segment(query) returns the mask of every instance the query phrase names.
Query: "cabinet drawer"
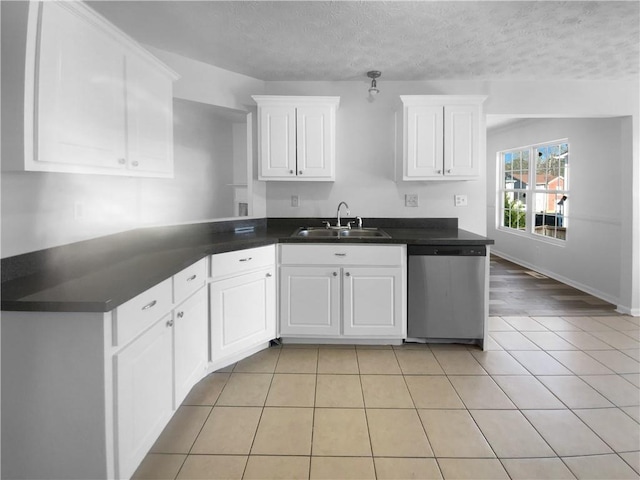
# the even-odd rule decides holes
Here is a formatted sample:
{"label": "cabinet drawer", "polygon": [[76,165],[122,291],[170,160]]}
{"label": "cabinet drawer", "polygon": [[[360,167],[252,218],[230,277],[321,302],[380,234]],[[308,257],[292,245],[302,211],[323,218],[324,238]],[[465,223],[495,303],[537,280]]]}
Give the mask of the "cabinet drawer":
{"label": "cabinet drawer", "polygon": [[211,278],[217,278],[231,276],[242,272],[249,271],[259,268],[273,266],[275,262],[275,245],[270,245],[261,247],[217,254],[211,256]]}
{"label": "cabinet drawer", "polygon": [[125,344],[141,332],[158,320],[170,310],[172,305],[172,279],[167,279],[137,296],[116,309],[115,344],[120,346]]}
{"label": "cabinet drawer", "polygon": [[374,265],[380,266],[391,265],[404,265],[406,256],[405,247],[400,245],[303,245],[280,245],[280,263],[288,265]]}
{"label": "cabinet drawer", "polygon": [[207,274],[206,267],[207,265],[205,257],[203,259],[188,267],[173,276],[173,301],[176,306],[206,283]]}

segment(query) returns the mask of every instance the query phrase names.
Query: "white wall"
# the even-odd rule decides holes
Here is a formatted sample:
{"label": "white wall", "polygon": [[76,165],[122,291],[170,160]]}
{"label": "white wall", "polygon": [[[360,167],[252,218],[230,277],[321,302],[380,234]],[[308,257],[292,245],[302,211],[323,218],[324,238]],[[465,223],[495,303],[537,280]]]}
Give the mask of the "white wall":
{"label": "white wall", "polygon": [[[621,279],[620,258],[623,214],[628,210],[627,201],[620,196],[623,181],[621,133],[623,128],[623,121],[620,117],[605,119],[541,119],[523,120],[505,127],[489,131],[487,140],[488,189],[488,235],[496,240],[493,252],[570,284],[615,304],[619,304]],[[499,180],[496,175],[499,164],[498,151],[545,142],[567,137],[570,144],[568,218],[567,240],[560,245],[539,238],[535,239],[512,233],[496,228],[502,213],[495,208],[500,205],[497,191]]]}

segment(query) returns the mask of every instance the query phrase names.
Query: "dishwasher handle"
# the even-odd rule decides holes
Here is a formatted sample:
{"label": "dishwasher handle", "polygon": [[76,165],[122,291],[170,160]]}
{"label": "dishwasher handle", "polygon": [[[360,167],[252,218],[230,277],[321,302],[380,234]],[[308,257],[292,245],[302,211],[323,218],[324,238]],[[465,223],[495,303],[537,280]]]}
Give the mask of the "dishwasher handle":
{"label": "dishwasher handle", "polygon": [[408,245],[407,252],[409,256],[418,256],[422,255],[437,256],[486,256],[486,246],[482,245],[472,245],[474,246],[467,245],[463,246],[445,245],[430,246],[424,245]]}

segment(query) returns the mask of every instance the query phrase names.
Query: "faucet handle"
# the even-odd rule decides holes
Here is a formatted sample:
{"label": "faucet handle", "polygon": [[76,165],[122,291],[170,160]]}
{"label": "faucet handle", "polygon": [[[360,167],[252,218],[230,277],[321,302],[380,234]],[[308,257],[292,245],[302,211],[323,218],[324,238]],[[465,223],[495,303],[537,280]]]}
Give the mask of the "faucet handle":
{"label": "faucet handle", "polygon": [[358,228],[363,228],[363,222],[362,217],[358,216],[356,217]]}
{"label": "faucet handle", "polygon": [[322,221],[322,223],[326,226],[324,227],[328,229],[329,227],[330,229],[330,222],[328,221]]}
{"label": "faucet handle", "polygon": [[347,228],[350,229],[352,228],[352,224],[356,222],[354,221],[348,221],[347,224]]}

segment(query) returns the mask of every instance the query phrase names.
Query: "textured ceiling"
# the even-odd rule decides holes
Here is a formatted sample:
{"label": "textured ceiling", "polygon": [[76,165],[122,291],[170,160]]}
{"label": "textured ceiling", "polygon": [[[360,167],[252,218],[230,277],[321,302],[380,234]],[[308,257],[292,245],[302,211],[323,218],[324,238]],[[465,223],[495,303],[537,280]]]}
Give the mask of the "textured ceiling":
{"label": "textured ceiling", "polygon": [[558,79],[630,79],[638,77],[640,52],[640,2],[634,1],[256,1],[106,1],[89,3],[111,21],[142,43],[263,80],[362,80],[369,69],[381,70],[385,80],[479,79],[525,80]]}

